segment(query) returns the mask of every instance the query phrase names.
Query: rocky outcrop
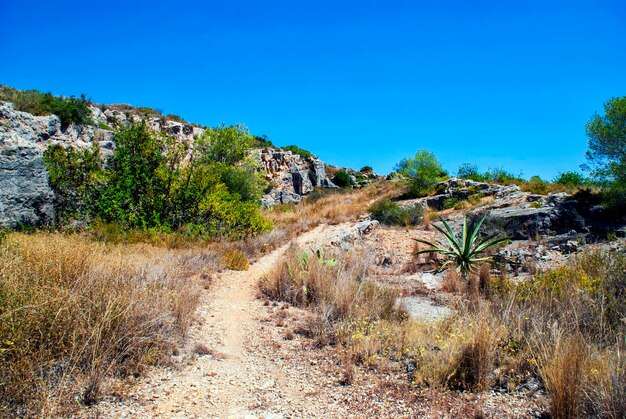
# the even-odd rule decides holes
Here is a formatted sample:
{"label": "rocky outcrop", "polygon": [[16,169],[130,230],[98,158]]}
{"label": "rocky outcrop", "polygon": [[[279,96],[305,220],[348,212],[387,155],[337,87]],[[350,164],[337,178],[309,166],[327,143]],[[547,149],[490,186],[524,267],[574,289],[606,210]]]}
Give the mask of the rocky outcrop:
{"label": "rocky outcrop", "polygon": [[534,239],[538,237],[554,237],[558,246],[581,236],[589,239],[606,236],[606,232],[618,228],[617,220],[608,218],[601,206],[592,206],[566,193],[539,195],[522,191],[517,185],[500,185],[452,178],[436,185],[440,194],[411,201],[440,210],[444,208],[444,204],[449,198],[466,199],[473,195],[477,195],[481,197],[492,196],[493,200],[479,204],[469,212],[470,217],[485,217],[484,231],[491,234],[499,233],[506,235],[514,240]]}
{"label": "rocky outcrop", "polygon": [[[91,106],[93,125],[62,127],[60,119],[55,115],[37,116],[15,110],[12,104],[0,101],[0,227],[14,227],[18,225],[46,225],[54,221],[54,194],[48,183],[48,176],[43,160],[44,151],[51,145],[56,144],[80,149],[92,147],[95,142],[99,145],[105,157],[113,152],[114,147],[112,127],[124,126],[133,121],[144,120],[153,130],[173,136],[179,141],[190,145],[206,130],[201,127],[156,116],[139,116],[130,111],[134,108],[127,105],[113,105],[109,107]],[[278,149],[267,148],[255,151],[262,169],[270,182],[272,188],[263,198],[262,203],[266,206],[290,202],[299,202],[303,196],[313,191],[315,187],[336,187],[326,176],[324,163],[316,158],[305,159],[291,152]]]}
{"label": "rocky outcrop", "polygon": [[297,203],[306,195],[313,191],[315,187],[330,188],[336,188],[332,181],[326,177],[325,166],[321,160],[314,158],[306,159],[290,151],[272,148],[265,148],[258,151],[258,158],[272,189],[262,199],[263,205],[267,207],[277,204]]}
{"label": "rocky outcrop", "polygon": [[89,126],[70,126],[63,130],[58,116],[34,116],[27,113],[15,111],[12,104],[0,102],[0,227],[13,227],[17,225],[48,224],[54,219],[54,194],[48,184],[48,176],[43,160],[43,152],[51,144],[61,144],[80,148],[89,147],[95,141],[99,142],[104,150],[110,149],[112,133]]}

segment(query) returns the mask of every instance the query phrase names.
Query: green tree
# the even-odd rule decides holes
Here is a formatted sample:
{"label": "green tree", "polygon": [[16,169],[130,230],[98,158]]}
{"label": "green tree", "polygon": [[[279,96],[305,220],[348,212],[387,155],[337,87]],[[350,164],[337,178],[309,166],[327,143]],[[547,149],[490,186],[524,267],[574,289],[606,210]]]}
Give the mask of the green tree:
{"label": "green tree", "polygon": [[164,216],[167,180],[159,175],[159,170],[164,161],[162,143],[143,121],[139,123],[132,123],[128,126],[120,128],[114,137],[116,148],[114,155],[108,161],[107,168],[110,173],[108,184],[105,192],[99,203],[99,212],[107,221],[123,223],[133,227],[149,227],[161,224]]}
{"label": "green tree", "polygon": [[483,175],[478,171],[478,167],[476,164],[468,163],[462,163],[459,167],[457,171],[457,177],[464,179],[468,179],[476,181],[484,182],[486,180],[484,175]]}
{"label": "green tree", "polygon": [[612,98],[604,104],[605,115],[595,114],[586,125],[586,133],[589,140],[589,149],[586,154],[590,166],[593,170],[593,174],[595,178],[605,183],[611,193],[613,199],[623,203],[626,199],[626,96],[618,98]]}
{"label": "green tree", "polygon": [[581,173],[572,171],[570,171],[561,173],[552,181],[556,184],[562,185],[574,188],[582,186],[586,183],[586,179]]}
{"label": "green tree", "polygon": [[332,180],[334,184],[338,186],[343,188],[351,186],[351,181],[350,174],[344,170],[343,169],[338,171],[337,171],[335,175]]}
{"label": "green tree", "polygon": [[247,155],[249,149],[253,143],[253,138],[245,127],[241,125],[231,126],[226,126],[222,124],[218,127],[206,130],[202,137],[198,140],[201,148],[204,161],[211,161],[230,165],[234,165],[244,159]]}
{"label": "green tree", "polygon": [[405,158],[396,165],[396,171],[405,176],[410,195],[416,197],[423,196],[427,194],[431,191],[438,181],[442,180],[447,175],[442,166],[433,153],[427,150],[419,150],[413,158]]}
{"label": "green tree", "polygon": [[94,212],[98,198],[101,194],[106,181],[106,173],[102,166],[100,147],[94,142],[91,150],[87,149],[80,151],[64,147],[58,144],[50,146],[44,153],[44,161],[48,171],[50,184],[55,193],[56,223],[61,224],[72,219],[85,219]]}

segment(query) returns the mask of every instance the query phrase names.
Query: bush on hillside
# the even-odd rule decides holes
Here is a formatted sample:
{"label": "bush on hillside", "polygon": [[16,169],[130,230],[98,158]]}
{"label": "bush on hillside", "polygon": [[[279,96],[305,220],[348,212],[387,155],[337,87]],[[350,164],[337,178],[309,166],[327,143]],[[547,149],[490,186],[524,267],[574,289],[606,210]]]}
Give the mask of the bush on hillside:
{"label": "bush on hillside", "polygon": [[444,179],[447,175],[442,166],[433,153],[427,150],[421,150],[416,153],[414,157],[404,159],[396,165],[396,170],[405,177],[408,190],[409,197],[419,197],[431,193],[437,182]]}
{"label": "bush on hillside", "polygon": [[482,182],[486,181],[485,176],[478,171],[478,166],[474,164],[470,163],[462,163],[459,167],[457,171],[457,177],[463,179],[467,179]]}
{"label": "bush on hillside", "polygon": [[570,171],[561,173],[554,179],[553,183],[561,185],[572,188],[576,188],[581,187],[587,183],[587,181],[583,175],[577,172]]}
{"label": "bush on hillside", "polygon": [[247,140],[245,131],[237,127],[220,127],[201,139],[190,149],[172,137],[152,132],[143,121],[119,129],[114,136],[116,147],[114,153],[102,167],[98,149],[79,151],[51,146],[43,156],[50,174],[50,182],[58,197],[57,206],[60,223],[66,223],[76,218],[91,221],[99,219],[107,223],[115,223],[126,229],[155,229],[166,232],[177,230],[192,236],[236,238],[259,234],[269,228],[269,224],[260,214],[258,199],[264,185],[252,162],[245,160]]}
{"label": "bush on hillside", "polygon": [[314,154],[309,151],[301,148],[295,145],[290,145],[281,147],[284,150],[289,151],[300,156],[304,159],[314,158],[315,156]]}
{"label": "bush on hillside", "polygon": [[79,99],[73,96],[68,98],[54,96],[50,93],[42,93],[36,90],[21,91],[5,86],[0,86],[0,100],[10,102],[14,104],[16,110],[30,113],[34,115],[48,115],[52,114],[56,115],[60,118],[63,130],[72,124],[84,125],[93,123],[91,110],[89,109],[90,101],[86,99],[84,93]]}
{"label": "bush on hillside", "polygon": [[416,205],[405,207],[401,207],[396,203],[386,198],[375,203],[369,208],[372,218],[386,225],[412,226],[420,224],[423,220],[424,210],[420,205]]}
{"label": "bush on hillside", "polygon": [[344,170],[340,170],[335,173],[335,175],[332,180],[334,184],[338,186],[343,188],[348,187],[352,185],[351,177],[350,177],[349,173]]}

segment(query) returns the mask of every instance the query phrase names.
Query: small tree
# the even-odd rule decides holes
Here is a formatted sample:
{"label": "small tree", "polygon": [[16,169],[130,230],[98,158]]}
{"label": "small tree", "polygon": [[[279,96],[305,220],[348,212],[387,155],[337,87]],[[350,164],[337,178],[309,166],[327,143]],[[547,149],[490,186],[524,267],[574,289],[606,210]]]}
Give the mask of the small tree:
{"label": "small tree", "polygon": [[582,186],[587,182],[584,176],[577,172],[569,171],[561,173],[554,179],[553,183],[573,188]]}
{"label": "small tree", "polygon": [[241,125],[231,126],[222,125],[215,128],[206,130],[202,138],[197,141],[201,148],[204,160],[232,165],[236,164],[244,159],[253,143],[253,138],[245,127]]}
{"label": "small tree", "polygon": [[419,150],[413,158],[408,158],[404,159],[397,164],[396,169],[398,172],[406,177],[409,194],[416,197],[423,196],[429,193],[436,184],[439,181],[447,175],[440,163],[432,152],[427,150]]}
{"label": "small tree", "polygon": [[334,184],[340,187],[348,187],[352,184],[351,179],[349,173],[342,169],[338,171],[332,179]]}
{"label": "small tree", "polygon": [[457,177],[464,179],[468,179],[476,181],[481,181],[481,182],[485,181],[485,176],[478,171],[478,167],[476,164],[468,163],[462,163],[459,167],[457,171]]}
{"label": "small tree", "polygon": [[605,116],[595,114],[586,126],[586,133],[589,140],[589,149],[586,154],[589,164],[593,169],[593,175],[605,184],[612,193],[614,199],[620,202],[626,201],[626,96],[619,98],[612,98],[604,104]]}

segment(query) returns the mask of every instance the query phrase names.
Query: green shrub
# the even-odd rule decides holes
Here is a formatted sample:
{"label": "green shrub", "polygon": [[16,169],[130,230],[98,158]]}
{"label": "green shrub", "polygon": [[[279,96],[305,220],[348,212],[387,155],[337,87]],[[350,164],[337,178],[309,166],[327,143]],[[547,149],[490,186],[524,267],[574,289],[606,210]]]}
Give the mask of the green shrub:
{"label": "green shrub", "polygon": [[370,207],[369,210],[373,218],[383,224],[390,225],[410,226],[419,224],[423,221],[424,210],[420,205],[416,205],[407,207],[400,207],[397,203],[393,202],[388,199],[384,199],[377,202]]}
{"label": "green shrub", "polygon": [[516,175],[502,168],[490,168],[484,175],[485,181],[495,183],[506,185],[515,184],[520,184],[525,182],[523,178],[522,179],[522,174]]}
{"label": "green shrub", "polygon": [[349,174],[344,170],[338,170],[332,180],[334,184],[338,186],[343,188],[351,186],[351,179]]}
{"label": "green shrub", "polygon": [[14,104],[16,110],[30,113],[34,115],[47,115],[52,114],[57,115],[60,119],[63,130],[72,124],[83,125],[88,125],[93,123],[91,118],[90,101],[86,99],[84,93],[79,99],[73,96],[68,98],[54,96],[50,93],[42,93],[36,90],[21,91],[5,86],[0,86],[0,100],[11,102]]}
{"label": "green shrub", "polygon": [[443,210],[453,208],[461,201],[459,197],[453,196],[451,197],[446,199],[443,203]]}
{"label": "green shrub", "polygon": [[267,135],[264,135],[260,136],[254,136],[252,142],[252,147],[263,148],[269,147],[273,148],[275,147],[271,140],[269,139]]}
{"label": "green shrub", "polygon": [[539,194],[544,195],[550,192],[550,184],[544,181],[538,176],[532,176],[528,182],[524,185],[523,190],[530,192],[534,194]]}
{"label": "green shrub", "polygon": [[305,159],[314,158],[315,156],[309,151],[301,148],[295,145],[290,145],[281,147],[283,150],[290,151],[293,153],[298,155]]}
{"label": "green shrub", "polygon": [[100,220],[106,224],[117,225],[124,230],[141,229],[168,233],[174,231],[197,237],[221,237],[235,239],[258,234],[270,228],[270,223],[261,216],[259,199],[264,183],[253,161],[242,160],[246,155],[247,133],[239,127],[220,127],[198,141],[192,150],[172,137],[152,132],[143,121],[120,128],[114,135],[116,149],[103,168],[100,161],[99,149],[78,151],[57,146],[51,147],[44,153],[44,160],[50,174],[50,182],[57,195],[58,223],[63,224],[75,219],[90,221]]}
{"label": "green shrub", "polygon": [[100,129],[112,131],[113,129],[106,123],[102,121],[98,121],[98,126]]}
{"label": "green shrub", "polygon": [[565,186],[572,188],[580,187],[587,183],[585,178],[581,173],[575,172],[570,171],[561,173],[554,179],[553,183]]}
{"label": "green shrub", "polygon": [[405,177],[408,188],[408,195],[412,197],[418,197],[426,195],[431,192],[434,187],[439,181],[444,179],[447,175],[442,166],[433,153],[427,150],[420,150],[411,158],[404,159],[396,165],[396,170]]}
{"label": "green shrub", "polygon": [[467,179],[482,182],[486,181],[485,176],[479,173],[477,165],[470,163],[462,163],[459,167],[457,171],[457,177],[463,179]]}

